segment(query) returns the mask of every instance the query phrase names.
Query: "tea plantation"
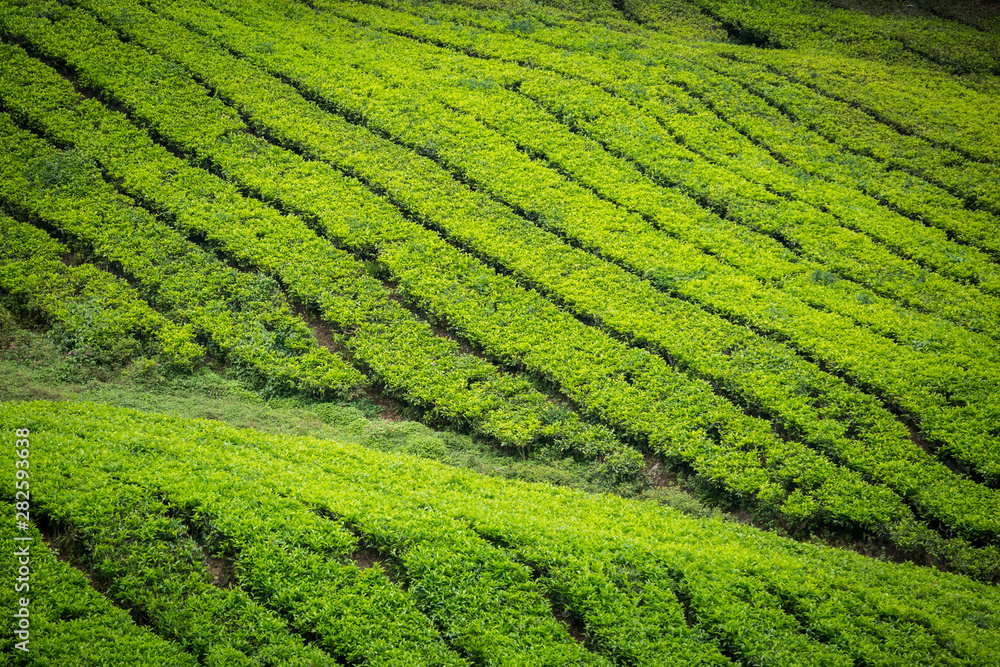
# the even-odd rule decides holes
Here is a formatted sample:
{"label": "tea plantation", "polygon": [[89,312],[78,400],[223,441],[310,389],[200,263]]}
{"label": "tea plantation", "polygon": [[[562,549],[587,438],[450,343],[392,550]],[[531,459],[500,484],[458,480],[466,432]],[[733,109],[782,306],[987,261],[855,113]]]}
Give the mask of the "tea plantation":
{"label": "tea plantation", "polygon": [[1000,654],[1000,62],[1000,5],[970,0],[542,0],[0,0],[0,487],[3,503],[0,665],[844,665],[995,665]]}

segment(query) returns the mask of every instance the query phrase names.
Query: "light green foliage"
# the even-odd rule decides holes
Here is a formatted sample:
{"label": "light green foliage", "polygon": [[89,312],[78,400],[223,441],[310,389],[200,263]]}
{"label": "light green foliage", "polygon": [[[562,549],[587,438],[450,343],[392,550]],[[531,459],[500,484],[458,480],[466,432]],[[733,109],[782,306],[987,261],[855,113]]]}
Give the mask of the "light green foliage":
{"label": "light green foliage", "polygon": [[[929,6],[927,14],[904,11],[933,3],[905,3],[895,6],[896,15],[874,15],[845,10],[819,0],[756,0],[740,2],[732,0],[692,0],[694,4],[733,26],[739,38],[774,48],[839,53],[870,60],[908,63],[926,61],[937,63],[958,74],[974,72],[1000,74],[1000,38],[994,25],[992,30],[978,31],[955,22],[945,23],[934,15],[941,12]],[[878,1],[859,5],[877,5]]]}
{"label": "light green foliage", "polygon": [[[122,571],[106,594],[146,615],[152,631],[207,661],[226,654],[233,665],[241,653],[261,664],[323,664],[319,648],[336,659],[383,665],[533,664],[848,665],[856,663],[990,665],[998,645],[997,593],[992,587],[910,565],[890,565],[839,550],[798,543],[741,526],[691,518],[652,505],[482,477],[421,460],[323,441],[268,436],[203,421],[183,420],[83,404],[0,404],[0,425],[6,433],[16,426],[31,428],[32,496],[41,514],[63,527],[79,561],[99,578]],[[235,571],[226,588],[214,588],[203,556],[225,557]],[[302,645],[284,629],[309,628],[310,643]],[[582,643],[574,641],[556,613],[582,630]],[[374,566],[359,570],[364,554],[376,554]],[[96,618],[80,622],[91,633]],[[127,565],[144,553],[141,568]]]}
{"label": "light green foliage", "polygon": [[[716,419],[729,421],[720,448],[705,431],[713,427],[704,419],[691,419],[694,405],[712,400],[703,385],[687,382],[654,357],[630,351],[585,329],[530,293],[519,293],[489,271],[483,271],[427,233],[398,220],[395,227],[383,227],[380,236],[405,240],[382,251],[390,267],[400,267],[401,286],[419,291],[422,307],[461,318],[459,332],[502,352],[560,382],[560,389],[626,432],[649,443],[653,450],[688,461],[697,461],[698,469],[727,487],[777,509],[787,493],[774,482],[765,482],[769,474],[756,461],[758,455],[726,452],[726,445],[745,439],[770,449],[766,455],[773,467],[784,465],[783,481],[805,476],[810,487],[825,486],[816,493],[828,498],[849,488],[869,500],[857,504],[829,503],[823,508],[848,521],[873,527],[900,515],[900,502],[882,490],[868,489],[858,478],[832,466],[807,449],[775,443],[765,432],[762,424],[747,420],[718,402]],[[273,82],[261,79],[251,95],[270,92],[302,112],[286,119],[269,113],[266,118],[275,125],[275,131],[292,132],[295,141],[307,141],[311,149],[327,154],[343,149],[345,140],[323,141],[333,128],[311,119],[310,109]],[[480,234],[469,212],[472,205],[441,176],[421,188],[435,188],[433,201],[446,194],[455,207],[449,223],[461,225],[462,234]],[[610,476],[621,477],[635,470],[639,459],[634,452],[603,457]],[[202,58],[184,61],[216,77],[232,77],[240,64],[231,61],[224,71],[210,69],[211,63]],[[352,156],[367,173],[384,172],[384,164],[359,151]],[[563,337],[560,351],[547,352],[534,344],[547,334]],[[439,216],[429,208],[433,197],[411,190],[414,204],[430,215]],[[603,363],[579,360],[567,368],[567,354],[582,347],[591,359],[608,359]],[[488,313],[470,307],[477,293],[494,301]],[[216,79],[228,94],[241,95],[247,88]],[[606,452],[584,444],[583,453],[593,458]],[[509,325],[515,316],[527,330],[521,335]],[[619,378],[623,371],[635,377],[634,388]],[[163,48],[175,48],[183,42],[173,37]],[[357,134],[346,145],[367,140],[365,134]],[[411,179],[414,172],[404,170],[396,179]],[[531,234],[530,228],[519,224],[518,234]],[[443,288],[443,278],[449,277],[455,288]],[[578,253],[577,268],[589,258]],[[311,127],[316,134],[307,139],[304,128]],[[819,516],[819,504],[814,502],[812,515]],[[313,212],[312,204],[301,204],[306,211]],[[435,272],[427,272],[427,265],[433,262]],[[251,74],[235,77],[245,82]],[[431,281],[421,290],[420,280]],[[798,509],[791,516],[804,518]],[[406,258],[415,254],[421,261]]]}
{"label": "light green foliage", "polygon": [[[823,449],[833,448],[830,431],[818,423],[821,415],[808,426],[803,423],[801,413],[811,409],[806,394],[819,391],[830,404],[837,393],[828,379],[814,372],[779,348],[769,347],[739,334],[736,328],[695,315],[696,311],[679,303],[647,296],[642,283],[625,281],[612,272],[574,258],[574,269],[581,271],[588,266],[586,279],[552,280],[561,267],[571,263],[536,243],[546,260],[545,268],[513,258],[513,253],[500,254],[495,242],[476,246],[503,265],[562,299],[576,310],[623,335],[641,341],[651,341],[665,353],[684,362],[719,385],[726,386],[752,404],[764,406],[780,422],[779,414],[794,414],[798,416],[783,422],[789,430],[813,430],[814,442]],[[398,131],[402,139],[413,142],[427,136],[441,136],[439,157],[461,168],[465,178],[474,178],[484,188],[545,220],[554,216],[546,211],[557,209],[560,220],[566,220],[559,230],[573,233],[585,244],[605,243],[614,238],[615,232],[625,226],[621,213],[597,205],[566,183],[561,183],[510,149],[505,152],[495,137],[424,99],[407,107],[395,91],[382,90],[379,107],[365,106],[364,114],[368,122]],[[380,48],[369,46],[356,49],[342,47],[336,56],[318,62],[286,46],[266,61],[287,76],[300,76],[302,83],[342,109],[350,108],[351,93],[346,83],[337,88],[330,77],[342,61],[356,61],[387,79],[397,70],[388,57],[379,58]],[[550,119],[543,129],[537,115],[511,112],[518,100],[501,90],[476,105],[468,91],[431,84],[425,90],[450,105],[470,107],[479,115],[497,116],[497,109],[506,109],[509,116],[503,120],[510,137],[530,142],[576,171],[573,152],[594,148],[566,141],[556,149],[549,139],[563,128]],[[661,241],[635,223],[621,235],[629,240],[622,245],[606,245],[601,249],[649,273],[662,270],[649,265],[667,256],[676,273],[683,249],[676,245],[664,247]],[[841,355],[856,352],[847,342],[856,332],[833,319],[803,309],[800,303],[785,301],[789,308],[795,308],[798,332],[806,329],[801,320],[808,318],[816,323],[808,329],[811,338],[821,331],[836,343]],[[720,308],[749,299],[746,292],[754,288],[746,283],[736,284],[731,295],[718,294],[721,280],[706,280],[706,287],[716,293],[712,305]],[[879,361],[873,359],[864,365],[869,369],[877,365],[879,378],[865,370],[865,382],[884,382],[892,358],[898,358],[902,351],[886,346]],[[411,49],[400,40],[393,44],[393,51],[404,50],[423,62],[445,62],[449,59],[433,48]],[[802,274],[802,267],[796,267],[804,282],[827,286],[837,282],[839,277],[825,269]],[[856,419],[863,399],[859,393],[842,393],[842,408]],[[858,428],[866,433],[880,432],[878,448],[886,447],[887,417],[875,418],[873,409],[869,414],[883,425]],[[897,431],[897,449],[886,457],[898,462],[902,451],[912,448],[905,433]],[[331,25],[328,33],[337,43],[351,44],[350,32]],[[745,363],[770,374],[744,369],[742,377],[724,369],[727,364]],[[361,79],[356,88],[365,88],[370,102],[379,84],[371,79]],[[309,45],[305,32],[286,27],[289,41],[299,35],[302,44]],[[718,342],[715,360],[709,361],[703,357],[714,338]],[[346,68],[335,77],[342,82],[361,78]],[[265,22],[262,12],[242,15],[247,22]],[[414,76],[398,74],[397,84],[415,85]],[[858,346],[867,350],[883,344],[870,337]],[[609,221],[598,236],[593,228],[602,217]],[[461,72],[469,59],[456,58],[455,68]],[[706,273],[704,262],[692,266],[693,273]],[[280,29],[273,18],[266,29],[273,34]],[[523,246],[529,233],[519,229],[519,243]],[[698,294],[689,287],[679,287],[682,294]],[[419,120],[423,116],[435,118],[433,126]],[[692,338],[690,348],[680,344],[686,335]],[[454,128],[447,136],[441,130],[447,123]],[[596,294],[601,294],[607,304],[597,304]],[[596,189],[602,187],[595,175],[592,181]],[[587,221],[574,228],[568,226],[574,221]],[[774,395],[784,391],[784,398],[775,401]],[[773,291],[760,300],[778,297]],[[477,224],[483,227],[482,213],[478,214]],[[618,313],[628,303],[625,318]],[[905,374],[913,374],[913,365],[908,365]],[[934,376],[940,374],[940,365],[935,364]],[[634,243],[638,236],[643,242],[640,248]],[[823,353],[838,354],[826,346]],[[765,389],[760,383],[769,381],[772,385]],[[623,198],[623,187],[614,193]],[[491,153],[482,149],[491,144]],[[282,62],[280,53],[289,54]],[[465,138],[473,134],[478,141]],[[578,202],[574,210],[569,202]],[[920,363],[912,354],[913,364]]]}
{"label": "light green foliage", "polygon": [[[866,261],[856,255],[862,236],[852,241],[845,237],[842,243],[831,244],[837,230],[813,228],[811,245],[822,250],[815,263],[794,255],[765,234],[747,234],[746,230],[709,214],[690,199],[667,194],[648,180],[637,182],[635,171],[620,161],[616,162],[600,151],[603,145],[622,152],[630,160],[640,160],[644,173],[666,178],[665,184],[674,185],[677,173],[686,179],[699,166],[697,154],[681,148],[672,148],[671,138],[656,130],[656,120],[650,119],[635,131],[623,135],[618,129],[609,130],[597,137],[601,143],[583,141],[557,122],[524,102],[520,94],[528,90],[527,82],[534,81],[531,94],[558,100],[560,110],[582,90],[580,105],[592,105],[594,98],[602,98],[615,110],[620,110],[614,121],[604,121],[605,126],[631,124],[633,114],[625,105],[594,86],[582,87],[572,80],[583,74],[604,89],[612,85],[627,90],[605,71],[615,65],[614,58],[603,64],[587,54],[567,56],[565,48],[581,43],[580,38],[553,30],[545,39],[561,45],[565,49],[552,49],[523,41],[498,43],[497,37],[472,37],[459,27],[449,30],[443,25],[434,29],[434,41],[446,39],[453,47],[476,54],[475,60],[447,55],[439,49],[410,46],[407,40],[397,40],[393,50],[404,50],[422,61],[440,63],[430,70],[435,78],[453,82],[454,75],[448,76],[446,68],[455,70],[460,77],[469,66],[500,81],[507,81],[506,87],[518,86],[518,96],[502,87],[477,104],[475,94],[464,90],[456,94],[446,85],[435,84],[424,88],[429,95],[442,99],[448,106],[464,108],[518,143],[542,154],[560,168],[602,194],[644,215],[651,224],[638,222],[634,218],[627,226],[622,212],[599,212],[594,205],[571,208],[566,191],[570,186],[549,178],[553,192],[560,190],[557,206],[546,206],[535,193],[527,188],[527,179],[513,185],[494,176],[479,176],[487,164],[494,170],[513,164],[509,149],[506,155],[498,155],[496,138],[479,139],[473,150],[466,146],[441,154],[441,159],[458,159],[465,178],[475,178],[482,186],[499,192],[505,201],[513,200],[526,207],[543,222],[556,225],[562,233],[571,233],[585,245],[595,245],[663,289],[676,290],[686,298],[700,301],[713,310],[727,313],[741,322],[749,322],[755,329],[790,341],[800,351],[822,359],[837,372],[843,372],[868,387],[880,387],[885,400],[894,403],[902,397],[900,408],[919,416],[924,434],[932,441],[938,441],[954,456],[967,461],[978,459],[981,473],[989,470],[994,454],[984,455],[982,450],[992,448],[990,436],[976,435],[990,431],[996,407],[986,408],[980,427],[964,428],[957,423],[968,424],[969,410],[954,411],[947,398],[956,386],[968,386],[965,380],[945,377],[960,366],[981,374],[982,387],[996,382],[995,370],[982,370],[982,356],[995,356],[995,342],[970,335],[968,331],[944,325],[937,317],[914,317],[913,311],[903,311],[890,299],[877,299],[875,308],[865,308],[868,297],[857,300],[861,285],[850,280],[816,282],[813,278],[819,269],[821,275],[838,276],[833,272],[815,267],[833,263],[841,274],[852,266],[876,280],[872,284],[879,293],[885,288],[886,278],[896,280],[907,271],[912,278],[899,283],[907,290],[924,288],[927,275],[925,271],[911,265],[908,269],[892,268],[894,259],[869,257]],[[405,16],[365,8],[345,10],[342,4],[333,9],[339,14],[374,25],[386,25],[401,34],[431,37],[423,25]],[[773,210],[754,205],[768,225],[783,225],[780,233],[795,236],[783,240],[795,251],[805,242],[801,234],[812,225],[808,220],[788,221],[774,215]],[[702,142],[718,154],[719,133],[727,131],[738,139],[743,137],[717,121],[714,126],[701,128],[697,133],[689,128],[684,137],[686,143]],[[356,50],[346,47],[340,50],[343,59],[358,59],[373,72],[384,78],[396,68],[377,57],[379,49],[366,49],[363,57],[355,54]],[[748,142],[738,148],[725,148],[730,152],[729,163],[755,165],[772,158]],[[911,354],[905,347],[887,346],[882,336],[886,336],[922,351],[927,339],[943,345],[935,350],[966,357],[967,361]],[[564,78],[537,75],[534,71],[510,67],[497,67],[494,59],[521,61],[528,53],[531,59],[564,74]],[[731,175],[720,169],[713,179],[718,184],[693,194],[711,203],[723,189],[731,189]],[[699,254],[690,245],[699,246],[712,255],[722,258],[765,283],[765,288],[747,281],[746,277]],[[691,65],[683,63],[678,67],[664,67],[659,70],[666,76],[681,76],[685,82],[699,80],[684,74]],[[688,117],[687,113],[664,113],[666,109],[653,105],[662,122],[675,124]],[[747,214],[746,202],[736,205],[723,203],[727,217],[741,219]],[[657,148],[688,155],[674,168],[670,155],[657,159]],[[831,253],[831,245],[835,245],[852,257],[848,265],[840,263]],[[996,316],[974,316],[988,335],[996,328],[991,325]],[[673,243],[654,232],[656,227],[680,236],[686,243]],[[429,113],[432,106],[424,102],[396,114]],[[920,232],[911,225],[897,237],[909,244]],[[946,257],[965,256],[965,248],[956,246],[945,253]],[[862,321],[878,335],[873,336],[859,330],[853,323]],[[455,134],[475,132],[474,126],[465,121]],[[623,77],[632,75],[631,69],[625,62],[618,69]],[[750,160],[745,157],[747,150],[755,150],[764,157]],[[422,132],[441,132],[441,122],[434,127],[422,126]],[[509,169],[518,179],[530,166]],[[532,183],[546,178],[535,165]],[[474,152],[485,152],[486,147],[493,155],[488,158],[475,158]],[[856,195],[851,195],[854,201],[849,208],[856,209],[863,204]],[[377,107],[368,107],[373,123],[376,119]],[[959,203],[955,212],[965,218],[967,213]],[[933,297],[925,294],[917,301],[928,304]],[[345,32],[336,20],[333,35]],[[622,48],[631,47],[634,40],[622,40]],[[928,389],[938,386],[936,398],[929,395]],[[988,271],[996,272],[995,263],[984,264]],[[651,133],[659,139],[655,142],[645,141]],[[685,105],[698,104],[697,100],[687,98]],[[866,213],[852,219],[869,219],[870,213]],[[488,23],[477,15],[473,16],[479,24]],[[597,226],[602,217],[609,222],[602,227]],[[795,187],[791,196],[799,196],[800,187]],[[352,40],[341,37],[336,40],[349,44]],[[400,98],[399,89],[393,89],[392,96]],[[692,179],[703,188],[702,177]],[[441,14],[452,15],[454,10],[444,9]],[[974,345],[979,351],[974,355],[968,355]],[[864,275],[852,274],[864,284]],[[552,88],[558,88],[563,94],[552,94]],[[622,180],[618,183],[610,178],[612,174]],[[878,207],[869,201],[867,210]],[[483,61],[480,54],[488,54],[489,59]],[[399,103],[389,97],[386,104]],[[837,193],[838,200],[845,196],[842,191]],[[417,81],[426,77],[422,74],[417,74]],[[832,317],[833,312],[847,318]],[[412,86],[414,76],[406,80]],[[965,305],[972,302],[962,296]],[[900,355],[909,357],[904,363]],[[670,62],[677,63],[672,54]],[[824,205],[833,206],[828,199]],[[995,233],[987,232],[995,240]]]}

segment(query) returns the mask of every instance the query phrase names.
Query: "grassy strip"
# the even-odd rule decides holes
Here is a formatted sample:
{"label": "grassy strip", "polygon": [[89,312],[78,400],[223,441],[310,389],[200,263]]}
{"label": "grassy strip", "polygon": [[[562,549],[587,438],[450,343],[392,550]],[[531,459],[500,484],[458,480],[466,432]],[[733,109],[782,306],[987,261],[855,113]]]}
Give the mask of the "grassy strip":
{"label": "grassy strip", "polygon": [[0,401],[29,400],[84,401],[146,411],[156,411],[187,418],[209,419],[275,434],[332,439],[381,451],[411,454],[486,475],[552,484],[593,492],[604,492],[649,499],[697,516],[722,515],[696,499],[697,490],[682,478],[655,478],[656,487],[641,477],[612,484],[596,470],[592,460],[579,460],[553,449],[538,448],[528,453],[498,451],[494,443],[482,438],[434,429],[406,418],[415,416],[405,407],[370,395],[348,401],[324,402],[302,395],[284,397],[262,396],[225,368],[202,367],[191,373],[137,358],[128,366],[112,367],[77,363],[53,342],[51,333],[37,333],[20,328],[11,314],[0,305]]}

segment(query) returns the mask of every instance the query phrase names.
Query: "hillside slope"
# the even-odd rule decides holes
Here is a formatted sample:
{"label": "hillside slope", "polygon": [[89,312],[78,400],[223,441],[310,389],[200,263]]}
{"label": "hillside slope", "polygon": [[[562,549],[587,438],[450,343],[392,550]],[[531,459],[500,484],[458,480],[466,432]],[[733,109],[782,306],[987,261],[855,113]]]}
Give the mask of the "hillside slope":
{"label": "hillside slope", "polygon": [[880,2],[677,0],[603,2],[171,0],[1,0],[0,5],[0,303],[22,327],[39,331],[77,365],[180,378],[220,367],[259,394],[343,403],[364,396],[395,403],[432,426],[461,432],[513,458],[585,465],[587,486],[639,496],[657,469],[685,479],[707,502],[789,535],[870,549],[988,582],[1000,581],[1000,48],[991,9],[925,0],[903,9]]}

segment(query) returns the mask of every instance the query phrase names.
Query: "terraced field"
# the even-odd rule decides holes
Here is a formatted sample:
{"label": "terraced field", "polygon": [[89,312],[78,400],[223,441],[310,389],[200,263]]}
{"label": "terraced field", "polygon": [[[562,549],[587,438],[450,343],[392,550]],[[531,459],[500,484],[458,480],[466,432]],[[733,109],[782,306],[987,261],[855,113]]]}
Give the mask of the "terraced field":
{"label": "terraced field", "polygon": [[[96,405],[0,403],[4,433],[31,430],[31,477],[0,473],[11,526],[17,480],[31,482],[39,574],[33,652],[17,652],[5,624],[0,664],[74,664],[75,647],[106,637],[108,652],[86,664],[641,665],[992,665],[1000,648],[1000,279],[1000,15],[989,3],[672,0],[586,4],[188,0],[3,0],[0,4],[0,306],[23,326],[48,332],[68,358],[90,364],[154,368],[180,378],[222,365],[263,395],[295,395],[333,404],[371,395],[395,402],[437,428],[461,432],[516,459],[584,464],[591,483],[623,495],[657,482],[653,469],[687,481],[705,500],[757,526],[685,517],[649,502],[499,481],[410,458],[319,440],[296,440]],[[5,470],[15,470],[13,448],[3,445]],[[894,565],[850,552],[885,553]]]}

